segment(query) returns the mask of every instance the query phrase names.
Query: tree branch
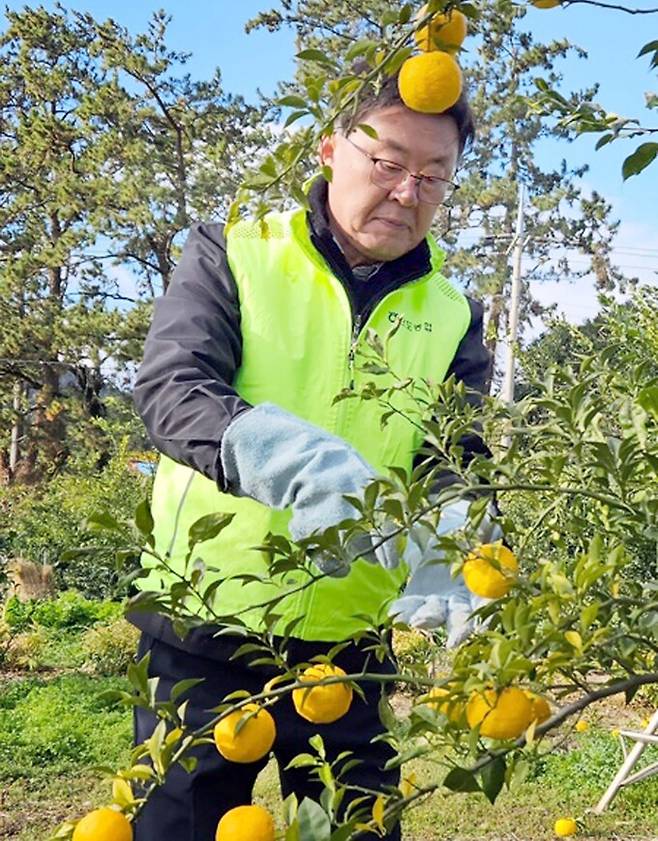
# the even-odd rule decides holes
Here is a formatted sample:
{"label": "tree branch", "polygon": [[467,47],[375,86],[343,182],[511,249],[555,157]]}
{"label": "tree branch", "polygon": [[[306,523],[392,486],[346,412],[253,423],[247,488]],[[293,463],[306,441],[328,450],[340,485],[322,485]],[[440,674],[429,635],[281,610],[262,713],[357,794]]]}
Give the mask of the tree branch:
{"label": "tree branch", "polygon": [[598,0],[570,0],[566,2],[562,5],[569,6],[579,4],[588,5],[602,8],[622,11],[632,15],[641,14],[653,14],[658,13],[658,8],[648,9],[632,9],[621,5],[605,3]]}

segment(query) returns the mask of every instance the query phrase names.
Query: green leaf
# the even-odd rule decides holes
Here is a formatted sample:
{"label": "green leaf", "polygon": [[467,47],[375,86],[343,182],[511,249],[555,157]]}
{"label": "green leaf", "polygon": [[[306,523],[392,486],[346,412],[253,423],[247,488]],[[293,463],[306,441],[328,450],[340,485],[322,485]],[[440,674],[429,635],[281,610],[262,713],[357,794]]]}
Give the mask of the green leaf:
{"label": "green leaf", "polygon": [[84,528],[89,531],[95,532],[108,530],[113,531],[117,531],[121,529],[120,523],[111,515],[107,512],[103,511],[101,512],[93,512],[84,522]]}
{"label": "green leaf", "polygon": [[658,420],[658,385],[653,385],[643,388],[638,394],[637,401],[641,407],[655,419]]}
{"label": "green leaf", "polygon": [[336,62],[326,54],[320,50],[311,48],[300,51],[296,56],[296,58],[306,61],[316,61],[316,62],[331,66],[335,66]]}
{"label": "green leaf", "polygon": [[459,767],[454,767],[448,774],[443,781],[443,785],[451,791],[460,792],[479,792],[481,789],[474,774],[470,771]]}
{"label": "green leaf", "polygon": [[131,685],[143,695],[148,695],[148,670],[150,659],[150,652],[147,652],[139,662],[129,664],[127,671],[127,677]]}
{"label": "green leaf", "polygon": [[308,109],[308,102],[302,97],[298,95],[287,95],[275,101],[276,105],[287,107],[292,107],[302,109]]}
{"label": "green leaf", "polygon": [[323,739],[319,734],[315,734],[315,735],[309,738],[309,743],[323,760],[326,756],[326,754]]}
{"label": "green leaf", "polygon": [[143,500],[138,506],[135,512],[135,525],[142,535],[146,536],[150,536],[154,527],[154,522],[148,500]]}
{"label": "green leaf", "polygon": [[594,149],[598,150],[610,142],[614,139],[614,135],[611,133],[606,133],[598,140]]}
{"label": "green leaf", "polygon": [[191,548],[198,543],[206,541],[215,537],[225,528],[230,524],[234,516],[234,513],[228,513],[216,512],[202,517],[195,521],[190,527],[188,533],[189,546]]}
{"label": "green leaf", "polygon": [[170,696],[171,701],[174,702],[183,694],[198,684],[204,682],[205,678],[189,678],[177,682],[171,689]]}
{"label": "green leaf", "polygon": [[646,54],[658,50],[658,40],[654,40],[645,44],[637,54],[637,58],[641,57]]}
{"label": "green leaf", "polygon": [[298,808],[298,800],[294,792],[284,799],[282,806],[283,806],[283,819],[286,826],[292,824],[296,817]]}
{"label": "green leaf", "polygon": [[267,651],[266,646],[256,643],[243,643],[236,651],[232,653],[229,659],[232,660],[236,660],[247,654],[253,653],[257,651],[260,652]]}
{"label": "green leaf", "polygon": [[381,27],[385,27],[398,22],[398,14],[396,10],[392,9],[387,9],[383,14],[380,20]]}
{"label": "green leaf", "polygon": [[364,373],[369,373],[375,375],[383,375],[387,374],[389,369],[382,365],[375,362],[367,362],[357,367]]}
{"label": "green leaf", "polygon": [[393,731],[397,728],[398,722],[394,714],[383,686],[382,687],[380,697],[378,704],[378,712],[380,720],[384,727],[389,731]]}
{"label": "green leaf", "polygon": [[251,697],[251,692],[245,689],[238,689],[225,696],[223,699],[223,705],[227,704],[232,701]]}
{"label": "green leaf", "polygon": [[642,144],[629,156],[624,160],[622,167],[622,174],[624,181],[633,175],[637,175],[642,171],[650,164],[651,164],[658,154],[658,143],[654,142],[648,142]]}
{"label": "green leaf", "polygon": [[331,833],[331,825],[329,817],[319,804],[309,798],[305,797],[299,807],[297,815],[297,820],[299,827],[299,841],[329,841]]}
{"label": "green leaf", "polygon": [[655,40],[646,44],[645,44],[638,54],[638,58],[646,54],[653,52],[653,56],[650,65],[650,69],[658,68],[658,41]]}
{"label": "green leaf", "polygon": [[284,124],[286,128],[296,121],[302,117],[306,116],[309,112],[306,110],[298,110],[292,112],[287,118]]}
{"label": "green leaf", "polygon": [[386,62],[384,66],[385,72],[390,76],[394,76],[398,71],[407,58],[411,56],[414,51],[414,47],[403,47],[397,50]]}
{"label": "green leaf", "polygon": [[319,768],[318,775],[325,788],[333,792],[336,790],[335,783],[330,763],[324,762]]}
{"label": "green leaf", "polygon": [[361,129],[365,134],[373,139],[378,139],[378,135],[376,131],[373,127],[369,125],[364,123],[357,124],[357,128]]}
{"label": "green leaf", "polygon": [[369,39],[362,39],[351,45],[345,54],[345,61],[349,62],[364,54],[370,50],[377,47],[378,45],[376,41]]}
{"label": "green leaf", "polygon": [[478,8],[471,3],[463,3],[459,5],[459,10],[468,18],[473,20],[477,20],[480,16],[480,12]]}
{"label": "green leaf", "polygon": [[156,769],[160,770],[160,759],[162,750],[166,736],[167,726],[165,721],[161,720],[154,729],[150,737],[146,742],[148,748],[148,752],[154,763]]}
{"label": "green leaf", "polygon": [[354,829],[352,822],[351,822],[340,827],[335,830],[330,837],[330,841],[349,841],[353,837]]}
{"label": "green leaf", "polygon": [[193,773],[196,769],[198,762],[198,758],[193,756],[186,756],[177,761],[183,768],[188,773]]}
{"label": "green leaf", "polygon": [[483,767],[480,773],[481,782],[483,791],[491,803],[494,804],[505,782],[506,768],[505,758],[502,756],[497,756],[488,764]]}
{"label": "green leaf", "polygon": [[316,766],[318,761],[316,757],[308,753],[302,753],[295,756],[286,766],[286,770],[296,768]]}
{"label": "green leaf", "polygon": [[67,821],[60,826],[49,836],[48,841],[62,841],[65,839],[71,839],[76,823],[69,821]]}

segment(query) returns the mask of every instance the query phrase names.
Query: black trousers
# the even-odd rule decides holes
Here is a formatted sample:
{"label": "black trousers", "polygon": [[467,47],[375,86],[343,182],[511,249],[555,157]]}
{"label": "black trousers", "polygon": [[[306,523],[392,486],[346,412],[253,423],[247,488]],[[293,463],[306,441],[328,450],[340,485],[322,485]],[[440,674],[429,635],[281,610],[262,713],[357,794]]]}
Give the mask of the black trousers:
{"label": "black trousers", "polygon": [[[307,740],[318,732],[323,738],[329,762],[346,750],[362,761],[347,773],[344,779],[351,784],[375,790],[399,784],[398,770],[384,770],[385,763],[393,754],[393,749],[382,741],[370,741],[384,730],[378,715],[380,684],[362,682],[366,702],[355,693],[349,713],[332,724],[313,724],[300,717],[294,709],[289,693],[270,708],[277,727],[277,735],[273,749],[278,765],[283,798],[294,792],[300,803],[305,796],[318,800],[323,786],[309,775],[309,768],[285,769],[289,762],[300,752],[314,753]],[[237,764],[224,759],[212,744],[194,748],[189,754],[197,757],[197,768],[190,774],[178,765],[170,769],[165,783],[149,799],[135,825],[135,841],[214,841],[217,824],[222,815],[231,808],[251,802],[254,781],[269,759],[250,764]],[[245,689],[253,693],[261,691],[266,680],[276,674],[270,667],[250,666],[245,657],[229,662],[191,654],[143,632],[138,647],[138,659],[150,650],[149,676],[160,678],[156,698],[166,701],[174,684],[182,679],[202,677],[204,681],[182,696],[189,699],[185,723],[196,730],[217,716],[208,711],[234,690]],[[325,644],[290,640],[290,664],[308,661],[313,654],[325,653],[332,646]],[[148,738],[157,724],[156,717],[149,711],[135,707],[134,712],[134,740],[136,745]],[[362,670],[365,654],[352,644],[333,660],[349,673]],[[367,670],[390,673],[394,667],[389,661],[382,664],[370,657]],[[384,837],[389,841],[401,841],[400,829],[398,825]],[[362,793],[349,791],[346,795],[341,808]],[[359,839],[374,841],[376,834],[362,834]]]}

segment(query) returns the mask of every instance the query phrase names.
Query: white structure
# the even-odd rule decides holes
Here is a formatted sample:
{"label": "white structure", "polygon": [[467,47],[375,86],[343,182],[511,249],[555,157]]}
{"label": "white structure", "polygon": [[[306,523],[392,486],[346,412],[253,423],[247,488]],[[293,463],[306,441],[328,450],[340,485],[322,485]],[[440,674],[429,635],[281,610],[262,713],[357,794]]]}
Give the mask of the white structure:
{"label": "white structure", "polygon": [[[606,809],[621,787],[650,777],[658,773],[658,762],[653,763],[635,773],[631,773],[634,767],[647,746],[651,744],[658,745],[658,736],[656,732],[658,728],[658,709],[652,717],[644,731],[620,730],[620,735],[624,756],[624,760],[617,774],[593,811],[599,815]],[[631,750],[627,751],[624,737],[636,743]]]}

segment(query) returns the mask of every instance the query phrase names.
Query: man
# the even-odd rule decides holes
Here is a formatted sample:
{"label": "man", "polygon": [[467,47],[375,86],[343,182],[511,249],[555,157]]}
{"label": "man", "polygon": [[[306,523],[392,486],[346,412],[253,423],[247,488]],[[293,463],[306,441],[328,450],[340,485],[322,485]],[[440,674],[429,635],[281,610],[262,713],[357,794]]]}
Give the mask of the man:
{"label": "man", "polygon": [[[311,210],[270,215],[267,236],[248,219],[224,233],[219,224],[198,224],[190,234],[167,294],[157,302],[135,390],[135,403],[162,458],[155,481],[153,505],[157,551],[168,552],[172,569],[183,571],[190,524],[208,512],[234,512],[230,526],[197,550],[207,564],[220,569],[222,578],[267,572],[267,558],[254,549],[269,531],[303,538],[355,515],[343,494],[356,495],[391,463],[410,469],[423,441],[417,428],[397,416],[380,430],[381,408],[373,401],[332,401],[344,386],[364,382],[353,360],[368,327],[384,335],[400,317],[403,324],[391,345],[391,366],[400,375],[441,380],[451,374],[482,392],[491,361],[482,343],[482,307],[453,288],[439,272],[444,255],[428,233],[436,211],[450,194],[459,157],[475,133],[465,97],[443,115],[414,113],[402,104],[394,77],[362,105],[350,124],[320,143],[320,161],[333,169],[330,184],[318,177],[309,192]],[[150,675],[160,677],[159,697],[166,697],[173,684],[187,676],[206,679],[189,694],[188,723],[196,728],[214,717],[206,711],[236,688],[258,692],[275,671],[228,659],[244,639],[213,635],[222,618],[237,615],[250,629],[262,629],[262,605],[278,593],[271,583],[233,579],[219,585],[208,625],[179,640],[165,616],[134,614],[131,619],[143,630],[138,656],[151,650]],[[291,666],[325,652],[365,627],[364,613],[379,622],[404,583],[405,572],[392,545],[373,536],[364,557],[354,561],[347,576],[328,576],[305,590],[280,582],[293,592],[277,606],[277,635],[292,629],[287,651]],[[193,775],[175,768],[137,822],[137,841],[159,837],[211,841],[220,814],[250,800],[253,781],[265,762],[240,767],[227,762],[211,747],[197,752],[200,761]],[[364,682],[365,702],[357,697],[348,714],[333,725],[311,725],[295,715],[289,697],[273,706],[278,731],[275,746],[283,792],[318,798],[321,789],[303,769],[283,770],[293,756],[308,749],[308,737],[321,733],[330,759],[349,749],[362,761],[348,773],[350,783],[372,790],[397,783],[397,772],[382,768],[393,752],[385,743],[371,741],[382,729],[377,712],[378,686]],[[367,655],[352,642],[333,661],[351,673],[363,669]],[[135,741],[146,739],[156,722],[148,713],[136,709]],[[175,579],[155,570],[139,584],[142,589],[163,590]],[[368,670],[392,673],[393,663],[368,662]],[[366,122],[376,130],[377,139],[352,126]],[[385,837],[399,840],[399,827]]]}

